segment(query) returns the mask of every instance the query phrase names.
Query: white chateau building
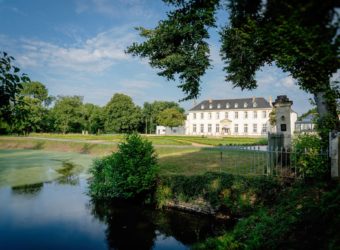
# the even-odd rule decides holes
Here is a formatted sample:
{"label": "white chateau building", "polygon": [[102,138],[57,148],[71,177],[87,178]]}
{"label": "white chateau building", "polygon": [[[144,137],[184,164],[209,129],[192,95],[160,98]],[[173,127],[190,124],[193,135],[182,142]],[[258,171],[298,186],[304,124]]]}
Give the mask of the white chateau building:
{"label": "white chateau building", "polygon": [[[196,135],[219,136],[233,135],[250,136],[258,136],[265,135],[269,132],[273,132],[273,128],[271,128],[269,121],[269,115],[273,108],[271,100],[268,101],[261,97],[257,98],[253,97],[254,98],[215,100],[207,100],[203,101],[189,110],[185,126],[185,131],[186,135]],[[294,112],[294,117],[298,115]]]}

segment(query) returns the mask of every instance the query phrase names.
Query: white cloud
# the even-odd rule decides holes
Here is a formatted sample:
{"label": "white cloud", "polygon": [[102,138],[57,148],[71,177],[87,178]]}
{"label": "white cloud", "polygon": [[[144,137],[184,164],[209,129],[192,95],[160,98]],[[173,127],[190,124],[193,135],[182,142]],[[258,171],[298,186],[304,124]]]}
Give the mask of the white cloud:
{"label": "white cloud", "polygon": [[290,76],[288,76],[286,77],[282,79],[281,79],[280,83],[281,81],[281,84],[288,88],[296,87],[295,86],[295,80]]}
{"label": "white cloud", "polygon": [[92,38],[88,39],[76,46],[63,46],[39,40],[27,39],[22,39],[19,45],[23,51],[16,56],[18,63],[23,67],[39,67],[43,68],[50,67],[54,69],[59,69],[69,71],[90,72],[94,72],[98,73],[106,70],[119,61],[127,60],[131,57],[124,52],[125,48],[137,39],[135,33],[129,33],[127,28],[116,28],[100,33]]}

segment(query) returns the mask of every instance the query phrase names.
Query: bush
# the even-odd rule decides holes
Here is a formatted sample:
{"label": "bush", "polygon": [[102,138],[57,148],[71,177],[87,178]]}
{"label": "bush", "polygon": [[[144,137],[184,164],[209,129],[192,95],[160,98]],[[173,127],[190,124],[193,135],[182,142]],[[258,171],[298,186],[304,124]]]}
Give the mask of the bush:
{"label": "bush", "polygon": [[316,177],[321,178],[325,176],[328,171],[328,163],[327,154],[321,154],[322,147],[322,143],[320,138],[316,135],[310,135],[306,134],[304,135],[300,135],[293,140],[293,146],[295,153],[292,154],[292,162],[296,163],[297,170],[302,173],[307,177]]}
{"label": "bush", "polygon": [[104,158],[95,160],[90,172],[93,176],[90,182],[89,191],[91,196],[96,199],[112,199],[116,198],[127,199],[144,198],[153,191],[155,187],[157,174],[157,158],[153,147],[151,143],[137,134],[131,134],[126,137],[126,141],[118,145],[118,151]]}

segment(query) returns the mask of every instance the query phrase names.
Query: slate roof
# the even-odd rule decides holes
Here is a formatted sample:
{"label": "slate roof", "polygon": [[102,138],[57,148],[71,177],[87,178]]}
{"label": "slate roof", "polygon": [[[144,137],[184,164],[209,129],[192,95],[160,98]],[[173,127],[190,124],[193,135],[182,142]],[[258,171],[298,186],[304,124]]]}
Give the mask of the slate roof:
{"label": "slate roof", "polygon": [[[191,109],[188,111],[194,111],[215,110],[229,110],[227,109],[233,110],[237,109],[241,110],[250,109],[267,109],[271,108],[271,106],[267,100],[265,98],[261,97],[256,97],[258,98],[249,98],[233,99],[211,100],[205,100],[201,102],[195,106]],[[253,100],[255,100],[256,105],[254,108],[253,104]],[[235,107],[236,102],[238,105],[238,107]],[[229,107],[227,107],[227,104],[229,104]],[[211,107],[208,105],[212,105]],[[245,105],[246,102],[246,107]],[[202,107],[203,104],[203,109]]]}
{"label": "slate roof", "polygon": [[295,124],[314,124],[315,122],[316,115],[314,114],[310,114],[308,115],[301,120],[300,121],[296,121]]}

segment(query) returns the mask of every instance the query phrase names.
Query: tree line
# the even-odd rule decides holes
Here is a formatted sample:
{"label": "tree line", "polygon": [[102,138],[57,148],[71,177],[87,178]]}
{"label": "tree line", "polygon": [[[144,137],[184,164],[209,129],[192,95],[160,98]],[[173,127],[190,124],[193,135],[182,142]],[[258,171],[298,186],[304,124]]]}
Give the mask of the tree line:
{"label": "tree line", "polygon": [[131,97],[121,93],[114,94],[108,103],[102,107],[91,103],[84,103],[83,96],[51,96],[43,83],[35,81],[31,81],[25,74],[19,75],[20,69],[12,65],[14,58],[3,52],[0,57],[0,126],[0,134],[27,134],[34,132],[73,133],[79,133],[85,131],[92,134],[105,133],[129,133],[134,131],[144,133],[154,133],[156,129],[156,125],[161,125],[173,127],[183,125],[185,119],[184,110],[175,102],[163,101],[145,102],[142,108],[134,103]]}

